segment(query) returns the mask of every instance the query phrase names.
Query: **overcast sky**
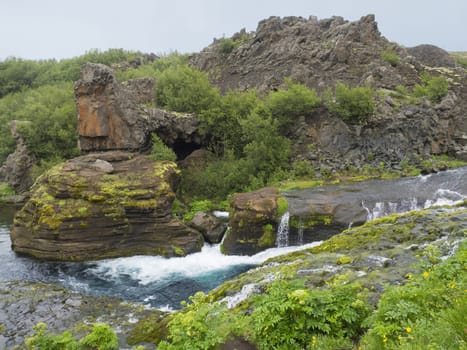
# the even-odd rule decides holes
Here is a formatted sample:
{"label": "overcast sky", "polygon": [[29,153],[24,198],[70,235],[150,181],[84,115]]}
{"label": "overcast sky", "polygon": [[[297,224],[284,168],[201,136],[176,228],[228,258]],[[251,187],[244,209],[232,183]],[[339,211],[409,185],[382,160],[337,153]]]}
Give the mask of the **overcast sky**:
{"label": "overcast sky", "polygon": [[244,27],[249,31],[255,30],[259,20],[273,16],[285,16],[292,15],[306,17],[314,15],[321,19],[337,15],[349,20],[356,20],[369,13],[375,14],[381,33],[388,39],[406,46],[430,43],[451,51],[467,51],[467,0],[228,0],[53,0],[0,0],[0,61],[12,56],[30,59],[69,58],[81,55],[91,49],[120,48],[158,54],[178,51],[183,53],[199,51],[211,43],[214,37],[230,36]]}

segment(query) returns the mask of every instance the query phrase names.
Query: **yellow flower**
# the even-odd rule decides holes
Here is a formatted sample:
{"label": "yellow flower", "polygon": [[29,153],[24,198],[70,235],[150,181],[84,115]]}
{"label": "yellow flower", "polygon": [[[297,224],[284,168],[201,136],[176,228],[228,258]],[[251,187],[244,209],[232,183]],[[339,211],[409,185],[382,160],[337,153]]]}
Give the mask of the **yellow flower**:
{"label": "yellow flower", "polygon": [[425,279],[428,278],[429,274],[426,270],[424,273],[423,271],[423,276]]}
{"label": "yellow flower", "polygon": [[413,274],[412,273],[409,273],[405,276],[410,280],[414,279],[413,278]]}
{"label": "yellow flower", "polygon": [[410,326],[406,328],[406,332],[409,333],[413,332],[412,331],[412,329]]}
{"label": "yellow flower", "polygon": [[383,343],[386,343],[388,339],[387,338],[385,334],[383,337]]}

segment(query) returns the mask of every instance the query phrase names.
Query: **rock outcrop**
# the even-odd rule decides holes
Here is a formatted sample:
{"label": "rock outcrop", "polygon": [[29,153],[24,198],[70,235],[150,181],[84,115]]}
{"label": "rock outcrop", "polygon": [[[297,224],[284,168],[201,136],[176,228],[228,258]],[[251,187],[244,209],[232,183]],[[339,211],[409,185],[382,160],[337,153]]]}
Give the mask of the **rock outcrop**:
{"label": "rock outcrop", "polygon": [[81,73],[81,79],[75,83],[75,91],[79,123],[78,128],[80,148],[84,151],[121,150],[138,150],[146,146],[147,147],[149,131],[147,127],[147,122],[138,111],[138,103],[149,102],[153,94],[154,82],[148,79],[139,80],[125,86],[116,81],[113,71],[105,65],[88,63],[83,66]]}
{"label": "rock outcrop", "polygon": [[213,244],[220,243],[227,228],[227,223],[210,213],[202,212],[197,212],[189,224],[198,231],[202,233],[206,241]]}
{"label": "rock outcrop", "polygon": [[[399,84],[412,85],[419,80],[416,70],[392,66],[383,62],[382,53],[386,50],[390,49],[402,57],[407,56],[406,50],[393,44],[380,35],[374,15],[368,15],[355,22],[348,22],[341,17],[319,20],[313,16],[307,19],[300,17],[273,17],[260,21],[255,32],[234,35],[233,39],[237,46],[229,53],[221,52],[220,41],[216,41],[198,54],[193,55],[191,61],[196,67],[211,73],[212,80],[223,90],[256,88],[263,92],[282,86],[286,77],[320,89],[332,86],[338,81],[345,81],[353,85],[359,85],[371,80],[381,87],[395,86]],[[374,79],[383,73],[385,79]]]}
{"label": "rock outcrop", "polygon": [[189,254],[200,250],[204,241],[200,233],[188,227],[172,216],[172,205],[175,195],[173,191],[179,172],[173,162],[155,162],[147,156],[118,151],[90,154],[66,162],[52,169],[33,186],[30,199],[16,216],[11,234],[13,251],[20,253],[24,253],[40,258],[58,260],[83,260],[142,254],[172,256]]}
{"label": "rock outcrop", "polygon": [[[428,45],[407,49],[389,41],[380,34],[373,14],[354,22],[346,21],[340,17],[319,20],[315,17],[306,18],[298,17],[271,17],[260,22],[255,32],[249,33],[243,31],[230,38],[235,44],[230,52],[222,51],[222,40],[216,40],[207,48],[191,57],[191,64],[209,73],[212,81],[223,91],[234,89],[246,90],[253,88],[266,92],[283,86],[285,78],[290,77],[294,81],[303,83],[321,93],[327,88],[333,89],[337,82],[344,82],[350,86],[368,85],[380,93],[374,115],[364,125],[349,125],[322,107],[310,116],[299,119],[295,122],[289,135],[292,140],[301,140],[294,144],[294,158],[311,162],[315,169],[344,170],[350,166],[359,168],[365,164],[377,165],[381,162],[396,168],[405,159],[412,162],[439,154],[449,154],[462,159],[466,158],[467,148],[464,144],[467,137],[467,128],[465,114],[467,107],[467,75],[464,69],[455,66],[454,62],[444,50]],[[420,82],[422,73],[445,76],[450,84],[450,92],[439,104],[425,100],[415,103],[397,100],[396,88],[401,85],[409,91]]]}
{"label": "rock outcrop", "polygon": [[234,194],[231,199],[231,206],[232,210],[229,221],[229,228],[227,232],[222,245],[222,249],[225,254],[232,255],[252,255],[258,252],[276,246],[276,240],[278,209],[277,201],[279,197],[278,189],[270,188],[265,188],[251,192]]}
{"label": "rock outcrop", "polygon": [[16,142],[16,150],[8,156],[4,164],[0,168],[0,181],[6,182],[14,189],[16,193],[22,193],[27,192],[32,184],[31,170],[36,163],[35,157],[33,155],[27,148],[25,141],[18,131],[16,127],[19,123],[25,123],[20,121],[13,121],[10,125],[12,135]]}
{"label": "rock outcrop", "polygon": [[150,147],[151,133],[157,133],[165,143],[174,148],[180,159],[186,156],[192,151],[200,147],[202,139],[198,131],[198,120],[190,115],[169,112],[149,106],[154,100],[154,80],[150,78],[137,79],[122,83],[117,82],[114,72],[111,68],[101,64],[86,63],[83,67],[81,73],[81,79],[75,83],[75,92],[78,115],[78,123],[79,145],[80,149],[87,152],[92,151],[126,150],[133,151],[144,151]]}
{"label": "rock outcrop", "polygon": [[434,67],[451,67],[451,68],[456,66],[454,59],[450,56],[448,52],[436,46],[432,45],[425,44],[412,47],[407,49],[408,53],[413,56],[421,63],[427,66]]}

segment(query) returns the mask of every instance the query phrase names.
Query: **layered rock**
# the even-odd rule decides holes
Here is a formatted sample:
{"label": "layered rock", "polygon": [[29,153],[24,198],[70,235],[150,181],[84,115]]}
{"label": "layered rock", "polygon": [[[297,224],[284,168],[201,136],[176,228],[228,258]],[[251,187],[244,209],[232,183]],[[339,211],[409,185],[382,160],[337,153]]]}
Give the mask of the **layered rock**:
{"label": "layered rock", "polygon": [[227,232],[222,245],[222,249],[225,254],[232,255],[251,255],[276,245],[276,238],[278,210],[278,206],[277,202],[279,195],[277,189],[271,188],[265,188],[251,192],[234,194],[231,199],[231,206],[232,210],[229,221],[229,228]]}
{"label": "layered rock", "polygon": [[0,168],[0,181],[6,182],[14,189],[16,193],[23,193],[28,191],[32,183],[31,171],[36,162],[34,155],[29,151],[23,138],[18,131],[16,126],[20,123],[26,123],[19,121],[13,121],[10,125],[11,132],[16,144],[16,148],[14,152],[8,156],[4,164]]}
{"label": "layered rock", "polygon": [[[320,89],[333,85],[338,81],[345,81],[353,85],[364,83],[369,79],[373,80],[380,86],[412,85],[419,80],[416,70],[408,66],[394,67],[383,62],[382,53],[389,48],[401,56],[408,56],[404,49],[396,45],[392,46],[380,33],[374,15],[368,15],[355,22],[346,21],[341,17],[319,20],[314,15],[307,19],[300,17],[273,17],[260,21],[255,32],[234,35],[233,39],[237,44],[231,53],[222,53],[220,47],[221,43],[216,41],[198,54],[193,55],[192,63],[200,69],[210,72],[212,80],[224,91],[237,88],[243,89],[256,88],[262,91],[267,91],[282,85],[286,77]],[[372,79],[381,73],[381,65],[385,68],[384,79]]]}
{"label": "layered rock", "polygon": [[175,196],[173,189],[177,181],[178,171],[175,164],[170,162],[155,162],[146,156],[117,151],[91,154],[71,160],[54,168],[39,180],[33,187],[30,199],[16,216],[11,234],[13,251],[24,253],[40,258],[59,260],[82,260],[142,254],[171,256],[188,254],[200,250],[203,243],[202,235],[173,217],[171,213]]}
{"label": "layered rock", "polygon": [[149,107],[154,100],[154,80],[150,78],[138,79],[120,83],[116,80],[114,72],[111,68],[101,64],[86,63],[83,67],[81,73],[81,79],[75,83],[75,93],[78,115],[79,148],[84,151],[97,151],[120,150],[140,151],[149,148],[151,140],[151,133],[156,132],[168,146],[172,146],[181,159],[195,149],[199,148],[202,140],[198,130],[198,120],[191,115],[171,113],[154,107]]}

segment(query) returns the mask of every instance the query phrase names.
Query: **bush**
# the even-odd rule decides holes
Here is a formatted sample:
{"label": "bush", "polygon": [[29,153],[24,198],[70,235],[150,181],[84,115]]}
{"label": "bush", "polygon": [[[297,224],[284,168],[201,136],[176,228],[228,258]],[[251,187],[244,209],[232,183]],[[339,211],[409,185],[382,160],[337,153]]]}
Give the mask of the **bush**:
{"label": "bush", "polygon": [[187,65],[176,65],[168,68],[161,73],[157,82],[156,93],[156,101],[159,106],[173,111],[193,113],[200,113],[201,111],[208,110],[219,104],[220,95],[218,90],[214,87],[210,83],[206,73],[200,71]]}
{"label": "bush", "polygon": [[414,88],[414,96],[419,97],[427,97],[431,101],[435,103],[440,102],[443,97],[447,95],[449,87],[449,84],[446,78],[442,76],[438,76],[436,77],[425,74],[422,77],[422,84],[417,84]]}
{"label": "bush", "polygon": [[100,350],[116,350],[119,348],[118,343],[118,338],[114,331],[111,327],[106,324],[93,324],[93,331],[83,339],[79,342],[83,345],[83,348],[91,350],[95,349]]}
{"label": "bush", "polygon": [[349,341],[362,333],[361,323],[369,315],[371,308],[364,296],[360,293],[361,287],[355,284],[337,286],[331,290],[323,289],[317,289],[309,290],[304,287],[304,282],[299,280],[291,282],[279,281],[273,282],[268,288],[267,293],[256,297],[254,308],[251,318],[254,336],[260,349],[304,349],[312,343],[317,341],[317,337],[330,335],[341,344]]}
{"label": "bush", "polygon": [[151,137],[152,142],[151,157],[153,160],[160,161],[175,161],[177,157],[174,151],[166,145],[164,143],[157,134],[152,134],[152,139]]}
{"label": "bush", "polygon": [[396,66],[400,63],[400,56],[395,53],[394,52],[392,47],[388,47],[382,54],[382,57],[383,61],[384,61],[395,67]]}
{"label": "bush", "polygon": [[327,108],[333,113],[337,115],[345,121],[352,124],[357,124],[366,122],[373,113],[375,108],[374,93],[372,89],[368,86],[351,88],[343,83],[336,83],[335,96],[333,100],[330,91],[327,92]]}
{"label": "bush", "polygon": [[224,54],[228,54],[231,53],[236,46],[236,44],[233,39],[229,38],[222,38],[218,40],[219,49],[220,53]]}
{"label": "bush", "polygon": [[436,250],[429,246],[425,249],[426,262],[422,266],[421,273],[417,275],[408,274],[406,285],[389,287],[380,299],[377,311],[366,321],[370,328],[363,342],[369,345],[369,348],[402,349],[462,349],[467,345],[467,336],[465,332],[465,325],[467,321],[467,303],[465,297],[465,291],[467,287],[467,280],[464,267],[467,262],[467,244],[463,242],[453,257],[442,262]]}
{"label": "bush", "polygon": [[317,95],[315,90],[307,88],[304,84],[292,83],[291,79],[286,79],[286,88],[276,91],[270,92],[266,99],[265,103],[271,112],[272,117],[279,121],[279,127],[287,129],[290,125],[294,123],[298,117],[311,115],[321,101],[321,99]]}

